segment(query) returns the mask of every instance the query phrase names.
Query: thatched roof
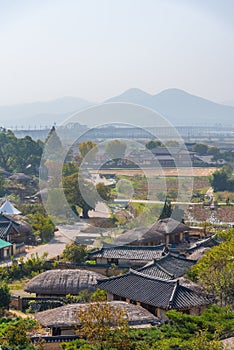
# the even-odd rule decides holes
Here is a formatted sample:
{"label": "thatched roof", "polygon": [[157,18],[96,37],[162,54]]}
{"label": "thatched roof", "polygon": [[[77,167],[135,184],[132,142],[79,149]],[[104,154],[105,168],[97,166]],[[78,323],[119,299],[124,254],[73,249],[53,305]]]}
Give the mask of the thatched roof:
{"label": "thatched roof", "polygon": [[82,290],[86,289],[90,291],[94,291],[96,289],[97,279],[102,279],[106,277],[93,271],[74,269],[67,269],[65,270],[50,270],[42,273],[31,279],[25,286],[25,291],[42,295],[65,295],[69,294],[76,295]]}
{"label": "thatched roof", "polygon": [[157,221],[150,227],[138,227],[128,231],[118,236],[118,238],[112,244],[118,245],[133,244],[137,244],[141,243],[146,244],[149,242],[154,241],[163,242],[165,239],[165,235],[178,233],[190,230],[190,227],[178,221],[171,218],[162,219]]}
{"label": "thatched roof", "polygon": [[[87,304],[70,304],[50,310],[48,310],[35,314],[35,317],[43,327],[70,327],[79,326],[80,324],[77,314],[79,310],[84,310],[88,308],[90,304],[86,303]],[[119,308],[124,309],[128,320],[129,324],[148,324],[152,322],[157,320],[157,318],[147,310],[139,306],[121,301],[112,301],[107,303],[110,304],[115,308]]]}
{"label": "thatched roof", "polygon": [[162,219],[155,222],[149,230],[148,233],[160,233],[164,235],[171,234],[173,234],[188,231],[190,230],[190,227],[178,221],[171,218],[164,218],[166,219]]}
{"label": "thatched roof", "polygon": [[27,181],[32,179],[32,177],[23,173],[16,173],[14,174],[9,177],[11,180],[22,181]]}
{"label": "thatched roof", "polygon": [[164,235],[161,233],[157,232],[149,233],[150,227],[138,227],[127,231],[122,234],[119,235],[117,239],[113,242],[114,245],[118,245],[133,244],[145,243],[151,240],[155,240],[162,241],[164,240]]}

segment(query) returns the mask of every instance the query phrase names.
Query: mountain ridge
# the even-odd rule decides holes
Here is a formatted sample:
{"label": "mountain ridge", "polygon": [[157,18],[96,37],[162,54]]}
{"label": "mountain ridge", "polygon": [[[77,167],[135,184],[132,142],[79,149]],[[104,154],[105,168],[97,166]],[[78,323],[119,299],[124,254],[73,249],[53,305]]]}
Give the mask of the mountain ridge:
{"label": "mountain ridge", "polygon": [[[170,88],[162,91],[156,94],[150,94],[138,88],[130,88],[122,93],[105,100],[103,103],[122,102],[138,104],[154,110],[165,116],[173,125],[193,125],[195,120],[197,125],[208,125],[213,126],[217,124],[222,124],[226,126],[230,125],[234,125],[234,106],[217,103],[196,95],[191,94],[183,90],[176,88]],[[34,125],[37,126],[63,122],[63,120],[74,113],[97,104],[78,97],[66,96],[52,100],[46,101],[41,101],[23,104],[0,106],[0,125],[9,128],[12,124],[21,125],[26,127]]]}

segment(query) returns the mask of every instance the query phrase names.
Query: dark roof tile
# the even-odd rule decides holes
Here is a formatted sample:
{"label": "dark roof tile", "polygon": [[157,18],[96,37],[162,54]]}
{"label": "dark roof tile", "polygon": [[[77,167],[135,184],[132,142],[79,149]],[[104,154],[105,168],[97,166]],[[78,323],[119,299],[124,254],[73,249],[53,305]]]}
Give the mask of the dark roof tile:
{"label": "dark roof tile", "polygon": [[171,309],[169,308],[177,309],[188,308],[194,306],[206,305],[212,302],[209,297],[200,293],[197,293],[181,285],[176,281],[166,281],[147,276],[137,271],[130,270],[127,274],[120,276],[98,281],[98,287],[112,294],[151,305],[157,307],[164,309]]}

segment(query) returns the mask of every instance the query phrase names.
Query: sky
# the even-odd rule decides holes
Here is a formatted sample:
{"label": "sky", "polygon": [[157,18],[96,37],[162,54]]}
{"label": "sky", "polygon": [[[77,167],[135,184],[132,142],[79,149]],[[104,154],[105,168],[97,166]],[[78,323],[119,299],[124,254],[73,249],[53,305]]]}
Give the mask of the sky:
{"label": "sky", "polygon": [[234,0],[86,0],[0,0],[0,105],[7,105],[49,100],[65,96],[76,96],[95,102],[100,102],[133,87],[142,89],[149,93],[155,94],[167,88],[179,88],[196,95],[218,102],[234,101],[234,47],[233,43],[234,33]]}

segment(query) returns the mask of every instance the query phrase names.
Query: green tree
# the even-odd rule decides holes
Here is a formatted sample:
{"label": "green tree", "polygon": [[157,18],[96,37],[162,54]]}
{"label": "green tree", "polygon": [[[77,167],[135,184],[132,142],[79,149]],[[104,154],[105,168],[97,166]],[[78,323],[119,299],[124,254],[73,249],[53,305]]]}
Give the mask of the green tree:
{"label": "green tree", "polygon": [[63,177],[65,177],[79,172],[77,171],[79,170],[77,164],[74,162],[68,162],[63,165],[63,169],[62,173]]}
{"label": "green tree", "polygon": [[29,219],[29,222],[32,226],[34,234],[40,238],[42,242],[47,242],[52,238],[54,234],[55,226],[49,216],[43,215],[39,213],[34,213],[36,214],[30,214],[28,215]]}
{"label": "green tree", "polygon": [[3,177],[2,176],[0,172],[0,197],[3,197],[5,193],[5,189],[4,186],[5,182]]}
{"label": "green tree", "polygon": [[128,323],[125,311],[121,308],[117,306],[113,306],[110,302],[95,302],[89,304],[89,306],[84,309],[79,310],[77,317],[78,317],[81,327],[77,331],[78,335],[87,339],[89,344],[99,345],[105,349],[104,345],[105,343],[106,348],[111,349],[112,347],[118,349],[128,349],[129,344],[128,337],[128,329],[129,331]]}
{"label": "green tree", "polygon": [[202,144],[198,143],[193,147],[193,151],[199,154],[200,155],[206,155],[208,150],[208,146],[206,144]]}
{"label": "green tree", "polygon": [[96,186],[97,191],[100,196],[103,200],[108,201],[112,199],[111,190],[112,189],[108,186],[106,186],[102,183],[98,183]]}
{"label": "green tree", "polygon": [[152,140],[150,141],[147,143],[146,143],[145,147],[148,149],[153,149],[157,147],[162,147],[162,143],[160,141],[156,140]]}
{"label": "green tree", "polygon": [[171,201],[166,198],[164,205],[164,206],[160,215],[159,219],[161,219],[170,218],[172,213],[172,208]]}
{"label": "green tree", "polygon": [[87,254],[87,251],[86,246],[74,242],[67,244],[62,254],[65,261],[67,261],[75,263],[83,263]]}
{"label": "green tree", "polygon": [[97,152],[96,143],[95,143],[91,141],[83,141],[85,142],[81,142],[78,147],[80,153],[82,157],[83,158],[89,154],[94,159]]}
{"label": "green tree", "polygon": [[198,263],[192,267],[191,271],[195,274],[195,278],[204,286],[206,290],[214,296],[221,305],[234,305],[234,237],[234,229],[230,229],[226,234],[220,233],[223,241],[220,245],[214,247],[207,251],[204,256],[200,259]]}
{"label": "green tree", "polygon": [[61,159],[61,155],[63,154],[64,150],[62,143],[58,135],[54,126],[53,126],[50,131],[45,141],[44,160],[52,160],[56,161],[59,159]]}
{"label": "green tree", "polygon": [[6,283],[1,281],[0,284],[0,308],[8,308],[10,303],[10,293],[9,288]]}
{"label": "green tree", "polygon": [[234,168],[225,166],[215,171],[210,178],[210,182],[215,192],[220,191],[224,191],[226,190],[234,192],[234,180],[232,176],[232,173],[233,169]]}
{"label": "green tree", "polygon": [[91,210],[95,209],[97,202],[96,190],[94,185],[89,181],[84,180],[79,174],[80,173],[76,173],[63,178],[63,186],[66,197],[69,204],[76,214],[76,205],[82,209],[82,215],[85,219],[89,218],[88,213]]}
{"label": "green tree", "polygon": [[106,153],[112,158],[110,159],[120,159],[124,157],[127,146],[126,143],[123,142],[118,140],[115,140],[108,142],[105,149]]}

